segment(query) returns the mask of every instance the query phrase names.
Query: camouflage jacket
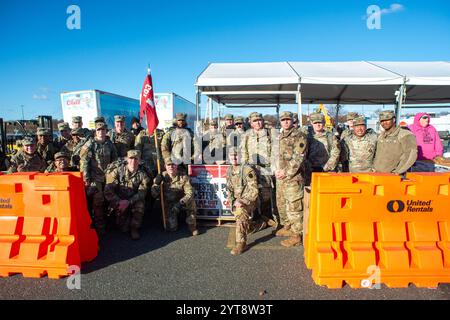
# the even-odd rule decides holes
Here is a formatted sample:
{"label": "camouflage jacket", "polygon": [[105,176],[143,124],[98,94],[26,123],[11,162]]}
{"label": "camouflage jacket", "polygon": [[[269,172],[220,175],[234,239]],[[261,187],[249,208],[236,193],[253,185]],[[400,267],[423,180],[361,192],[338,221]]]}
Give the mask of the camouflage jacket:
{"label": "camouflage jacket", "polygon": [[53,142],[51,142],[45,146],[39,143],[37,143],[37,151],[36,151],[49,166],[53,161],[54,159],[54,155],[59,151]]}
{"label": "camouflage jacket", "polygon": [[[181,175],[178,173],[175,177],[171,178],[165,170],[162,174],[163,178],[163,183],[162,183],[165,202],[170,205],[174,205],[178,203],[182,200],[184,203],[188,203],[194,200],[194,190],[187,175]],[[153,184],[152,189],[152,194],[156,199],[159,194],[160,186]]]}
{"label": "camouflage jacket", "polygon": [[241,143],[244,133],[245,135],[245,131],[244,129],[236,128],[227,136],[226,145],[230,147],[239,147]]}
{"label": "camouflage jacket", "polygon": [[307,136],[308,144],[308,152],[307,163],[308,167],[314,171],[318,169],[322,169],[324,171],[333,171],[336,169],[340,156],[340,148],[339,143],[336,137],[333,133],[328,131],[325,131],[321,133],[313,133],[309,132]]}
{"label": "camouflage jacket", "polygon": [[10,165],[8,173],[21,172],[36,172],[34,171],[42,172],[46,169],[47,165],[40,155],[36,151],[32,156],[23,151],[19,151],[11,158]]}
{"label": "camouflage jacket", "polygon": [[253,164],[266,167],[270,167],[271,155],[271,142],[272,138],[269,130],[263,128],[262,130],[256,131],[253,129],[246,131],[242,138],[240,149],[242,157],[242,163],[249,164]]}
{"label": "camouflage jacket", "polygon": [[61,150],[65,145],[71,141],[73,140],[71,139],[67,139],[61,136],[54,142],[54,144],[58,150]]}
{"label": "camouflage jacket", "polygon": [[114,169],[106,175],[106,184],[104,193],[105,197],[110,203],[113,208],[117,207],[120,200],[129,200],[131,205],[139,201],[144,201],[146,196],[148,187],[150,184],[150,179],[144,170],[140,167],[134,172],[130,172],[127,167],[127,163],[123,162],[122,164]]}
{"label": "camouflage jacket", "polygon": [[[145,166],[148,171],[152,172],[156,171],[157,161],[157,152],[161,153],[161,142],[163,134],[162,132],[158,130],[157,133],[158,146],[158,150],[156,150],[154,132],[150,137],[147,130],[141,130],[136,137],[135,142],[135,149],[141,151],[141,158]],[[163,166],[163,163],[160,164]]]}
{"label": "camouflage jacket", "polygon": [[115,145],[117,152],[118,157],[122,158],[127,156],[127,152],[132,149],[134,148],[135,140],[135,136],[130,132],[126,130],[122,133],[121,134],[117,133],[113,128],[108,134],[112,143]]}
{"label": "camouflage jacket", "polygon": [[182,164],[191,163],[194,152],[193,133],[189,128],[172,128],[167,132],[165,133],[162,139],[161,144],[161,152],[164,160],[166,163],[168,159],[172,159],[173,162],[177,164]]}
{"label": "camouflage jacket", "polygon": [[307,139],[306,135],[296,128],[292,128],[285,131],[283,130],[279,136],[278,141],[273,145],[279,147],[271,152],[275,157],[275,170],[280,169],[284,170],[286,176],[285,180],[302,180],[302,173],[307,150]]}
{"label": "camouflage jacket", "polygon": [[86,139],[82,138],[77,144],[74,140],[70,140],[61,150],[63,152],[67,152],[70,156],[70,165],[77,168],[80,168],[80,152],[82,147],[87,141]]}
{"label": "camouflage jacket", "polygon": [[415,137],[409,130],[398,127],[393,127],[388,131],[383,132],[379,135],[377,143],[377,149],[375,154],[374,165],[375,171],[388,173],[403,174],[413,165],[417,158],[418,151]]}
{"label": "camouflage jacket", "polygon": [[377,134],[372,131],[368,131],[363,137],[359,137],[352,133],[348,134],[341,142],[342,152],[342,159],[349,162],[349,172],[372,172],[373,166],[373,162],[376,150],[377,140]]}
{"label": "camouflage jacket", "polygon": [[224,149],[225,145],[225,141],[222,134],[219,132],[212,133],[208,131],[202,136],[202,143],[203,147],[202,148],[203,152],[204,162],[209,163],[207,164],[213,163],[217,160],[224,160],[225,156]]}
{"label": "camouflage jacket", "polygon": [[256,173],[253,168],[248,165],[243,164],[243,165],[234,166],[230,165],[227,170],[226,177],[227,175],[227,185],[228,197],[231,201],[232,208],[236,200],[238,200],[242,203],[248,206],[256,206],[256,201],[258,197],[258,185]]}
{"label": "camouflage jacket", "polygon": [[111,141],[107,139],[103,142],[97,142],[94,138],[90,138],[81,148],[80,153],[80,170],[83,174],[84,180],[91,183],[94,182],[105,182],[105,171],[108,165],[117,159],[117,152],[114,145]]}

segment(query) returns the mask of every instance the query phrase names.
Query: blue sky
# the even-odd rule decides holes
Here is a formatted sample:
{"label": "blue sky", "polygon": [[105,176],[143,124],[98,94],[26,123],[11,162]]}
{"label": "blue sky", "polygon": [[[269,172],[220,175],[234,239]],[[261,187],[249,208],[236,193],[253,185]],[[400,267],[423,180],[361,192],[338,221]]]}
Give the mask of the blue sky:
{"label": "blue sky", "polygon": [[[59,96],[59,92],[88,89],[99,89],[131,97],[138,98],[146,72],[147,62],[151,65],[155,92],[174,92],[194,102],[196,78],[209,62],[315,61],[384,60],[422,61],[435,60],[450,60],[450,0],[413,1],[403,0],[308,1],[298,0],[259,1],[232,0],[146,1],[44,0],[26,1],[0,0],[0,117],[7,119],[21,118],[21,105],[24,105],[25,118],[31,119],[40,114],[49,114],[57,118],[62,118]],[[369,31],[363,18],[368,6],[373,4],[388,10],[392,4],[401,4],[401,9],[382,15],[382,29]],[[81,30],[69,30],[66,26],[67,6],[77,4],[81,10]]]}

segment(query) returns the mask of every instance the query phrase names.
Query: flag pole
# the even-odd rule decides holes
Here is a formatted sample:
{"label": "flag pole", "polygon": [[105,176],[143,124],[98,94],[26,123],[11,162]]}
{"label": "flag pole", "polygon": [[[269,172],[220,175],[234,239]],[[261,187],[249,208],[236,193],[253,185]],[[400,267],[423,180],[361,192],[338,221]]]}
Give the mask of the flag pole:
{"label": "flag pole", "polygon": [[[162,212],[163,224],[164,230],[167,230],[166,221],[165,205],[163,188],[164,180],[161,184],[160,191],[161,206]],[[157,129],[156,127],[153,133],[155,141],[155,149],[157,156],[157,171],[160,176],[161,172],[160,155],[158,144],[157,133]],[[150,68],[150,64],[148,64],[147,73],[149,76],[151,72]]]}

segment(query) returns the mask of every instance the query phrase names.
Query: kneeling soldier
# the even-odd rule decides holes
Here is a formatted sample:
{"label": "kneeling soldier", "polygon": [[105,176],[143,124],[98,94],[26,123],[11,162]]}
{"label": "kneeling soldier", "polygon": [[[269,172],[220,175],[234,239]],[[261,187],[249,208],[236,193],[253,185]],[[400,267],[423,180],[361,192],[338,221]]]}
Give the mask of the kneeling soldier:
{"label": "kneeling soldier", "polygon": [[131,229],[131,238],[134,240],[140,239],[139,230],[142,224],[144,213],[144,202],[150,180],[143,168],[139,167],[140,157],[140,151],[136,150],[129,150],[127,153],[127,161],[115,168],[106,176],[105,197],[110,204],[117,216],[116,222],[122,232],[127,232]]}
{"label": "kneeling soldier", "polygon": [[196,209],[194,197],[194,191],[188,176],[182,173],[178,172],[178,166],[169,158],[166,159],[166,170],[161,175],[157,175],[151,190],[152,195],[155,199],[160,197],[161,183],[163,187],[164,205],[167,214],[166,219],[167,227],[168,231],[176,231],[178,228],[178,219],[183,210],[186,212],[186,222],[192,235],[198,235],[198,231],[196,225]]}
{"label": "kneeling soldier", "polygon": [[57,152],[54,157],[54,162],[50,165],[49,165],[45,171],[45,173],[62,172],[70,172],[79,171],[74,167],[69,166],[70,156],[68,153],[62,152]]}
{"label": "kneeling soldier", "polygon": [[231,251],[231,255],[239,255],[247,249],[247,235],[249,234],[251,227],[251,216],[257,205],[256,201],[258,197],[258,183],[256,173],[252,167],[246,164],[239,165],[238,160],[238,154],[236,148],[231,148],[229,152],[229,157],[230,165],[227,171],[227,183],[228,197],[232,208],[232,212],[235,216],[236,220],[236,245]]}

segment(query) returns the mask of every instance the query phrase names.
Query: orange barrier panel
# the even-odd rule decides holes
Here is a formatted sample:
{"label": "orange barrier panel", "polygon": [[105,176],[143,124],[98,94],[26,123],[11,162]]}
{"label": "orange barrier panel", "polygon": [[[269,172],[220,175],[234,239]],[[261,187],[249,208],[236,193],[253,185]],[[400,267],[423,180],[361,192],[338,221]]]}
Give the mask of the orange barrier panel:
{"label": "orange barrier panel", "polygon": [[410,173],[403,182],[399,176],[388,174],[337,174],[313,173],[308,223],[305,227],[305,262],[308,268],[312,269],[312,277],[317,284],[339,289],[346,283],[355,289],[376,283],[384,283],[389,287],[405,287],[412,283],[419,287],[435,287],[440,283],[450,283],[450,173]]}
{"label": "orange barrier panel", "polygon": [[70,274],[68,267],[75,265],[81,268],[81,262],[93,260],[98,254],[98,238],[95,230],[90,228],[91,222],[87,207],[83,181],[80,173],[57,173],[49,174],[27,173],[16,173],[8,175],[0,175],[0,276],[8,276],[15,273],[21,273],[26,277],[41,277],[47,274],[49,278],[59,278]]}

